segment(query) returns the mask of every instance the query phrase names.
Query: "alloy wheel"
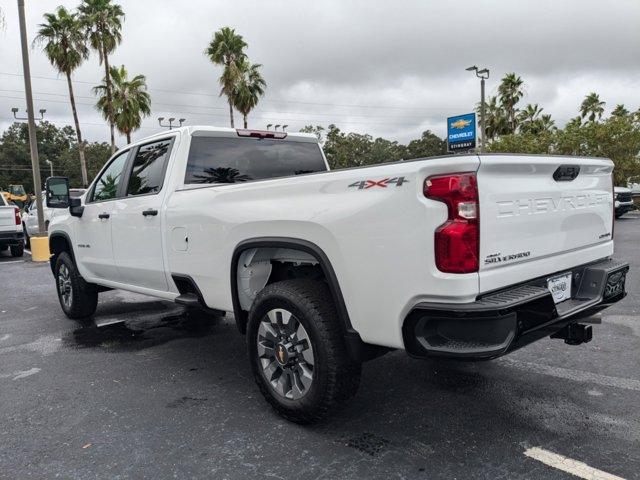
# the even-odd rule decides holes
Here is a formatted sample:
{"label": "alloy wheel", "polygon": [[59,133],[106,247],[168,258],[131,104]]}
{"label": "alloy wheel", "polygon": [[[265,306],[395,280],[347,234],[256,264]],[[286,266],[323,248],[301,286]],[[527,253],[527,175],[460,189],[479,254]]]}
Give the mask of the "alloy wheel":
{"label": "alloy wheel", "polygon": [[271,309],[262,319],[258,328],[257,341],[258,354],[264,377],[275,392],[279,395],[288,399],[297,400],[305,396],[310,389],[313,381],[314,365],[314,359],[313,350],[308,333],[297,317],[287,310],[283,309]]}
{"label": "alloy wheel", "polygon": [[63,303],[66,308],[71,308],[72,303],[73,299],[73,293],[70,272],[66,264],[61,264],[58,273],[58,289],[60,297]]}

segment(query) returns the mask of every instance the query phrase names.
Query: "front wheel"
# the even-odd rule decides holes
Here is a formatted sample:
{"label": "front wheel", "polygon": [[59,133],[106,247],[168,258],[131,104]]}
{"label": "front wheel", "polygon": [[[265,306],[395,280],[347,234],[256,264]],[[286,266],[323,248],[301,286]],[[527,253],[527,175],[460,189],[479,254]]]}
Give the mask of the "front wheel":
{"label": "front wheel", "polygon": [[310,423],[322,420],[343,405],[355,395],[360,381],[361,365],[350,358],[331,294],[325,283],[306,279],[295,279],[275,283],[267,286],[257,295],[249,314],[247,336],[248,352],[255,380],[266,399],[277,412],[285,418],[296,423]]}
{"label": "front wheel", "polygon": [[80,275],[74,262],[70,255],[66,252],[62,252],[58,256],[55,267],[55,275],[57,291],[60,304],[64,312],[70,319],[79,320],[89,317],[94,314],[97,307],[98,297],[98,292],[95,285],[87,283]]}

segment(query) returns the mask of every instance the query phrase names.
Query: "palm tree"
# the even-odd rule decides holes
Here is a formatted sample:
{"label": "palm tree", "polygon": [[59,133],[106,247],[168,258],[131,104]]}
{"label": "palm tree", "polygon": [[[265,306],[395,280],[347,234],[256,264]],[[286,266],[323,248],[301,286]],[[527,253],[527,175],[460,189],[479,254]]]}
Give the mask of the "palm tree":
{"label": "palm tree", "polygon": [[628,109],[623,105],[625,104],[617,104],[616,106],[611,113],[611,116],[614,117],[622,118],[628,116],[630,113]]}
{"label": "palm tree", "polygon": [[194,175],[195,183],[239,183],[248,181],[252,179],[249,175],[241,174],[239,170],[231,167],[219,167],[215,168],[211,167],[204,169],[203,173]]}
{"label": "palm tree", "polygon": [[552,118],[550,114],[543,114],[538,121],[539,123],[539,129],[540,133],[549,133],[553,132],[556,128],[555,126],[555,122]]}
{"label": "palm tree", "polygon": [[[93,92],[99,96],[96,106],[102,113],[105,119],[112,118],[119,132],[126,135],[127,143],[131,143],[131,133],[140,128],[142,117],[150,115],[151,111],[150,105],[151,101],[150,96],[147,92],[146,79],[144,75],[137,75],[129,80],[127,71],[123,65],[120,67],[110,66],[110,80],[105,79],[101,85],[94,87]],[[108,85],[111,85],[112,90],[111,105],[108,98]]]}
{"label": "palm tree", "polygon": [[111,152],[115,153],[114,119],[113,117],[112,92],[109,73],[110,69],[108,56],[113,52],[122,39],[121,32],[124,13],[121,7],[110,0],[83,0],[78,9],[88,39],[92,48],[98,52],[100,64],[104,64],[106,84],[106,98],[108,113],[106,118],[109,122],[110,128]]}
{"label": "palm tree", "polygon": [[588,122],[595,122],[597,117],[598,121],[604,112],[605,102],[600,100],[599,95],[593,92],[586,96],[582,103],[580,108],[581,118],[583,119],[588,116]]}
{"label": "palm tree", "polygon": [[517,116],[517,120],[521,131],[531,132],[532,130],[536,130],[536,127],[543,109],[538,106],[538,104],[528,104],[525,108],[520,111]]}
{"label": "palm tree", "polygon": [[259,71],[261,64],[252,64],[244,57],[238,64],[238,68],[240,75],[235,86],[234,96],[234,106],[243,116],[244,129],[248,128],[247,118],[250,111],[256,107],[259,101],[260,97],[264,95],[266,86],[266,82]]}
{"label": "palm tree", "polygon": [[523,87],[523,79],[514,73],[509,73],[502,79],[498,88],[498,92],[501,106],[504,108],[507,116],[509,128],[509,133],[515,133],[517,126],[517,110],[516,105],[522,98],[524,94]]}
{"label": "palm tree", "polygon": [[88,49],[85,43],[85,38],[77,14],[70,12],[60,5],[54,13],[48,13],[44,14],[45,23],[39,25],[38,35],[34,41],[44,45],[43,49],[50,62],[58,71],[66,76],[77,138],[83,186],[87,187],[88,183],[87,167],[85,157],[85,147],[82,137],[77,111],[71,77],[72,72],[78,68],[84,60],[88,58]]}
{"label": "palm tree", "polygon": [[230,124],[234,129],[234,117],[233,113],[234,101],[234,95],[236,91],[236,85],[240,76],[238,65],[245,57],[244,50],[247,46],[242,36],[235,33],[235,30],[229,27],[224,27],[215,32],[213,38],[205,50],[204,54],[215,64],[225,66],[219,81],[222,88],[219,95],[226,95],[229,104]]}
{"label": "palm tree", "polygon": [[[492,140],[498,136],[508,133],[508,122],[506,113],[500,104],[499,104],[497,96],[492,96],[487,100],[485,113],[486,117],[486,137],[488,140]],[[480,106],[478,106],[478,110],[480,110]]]}

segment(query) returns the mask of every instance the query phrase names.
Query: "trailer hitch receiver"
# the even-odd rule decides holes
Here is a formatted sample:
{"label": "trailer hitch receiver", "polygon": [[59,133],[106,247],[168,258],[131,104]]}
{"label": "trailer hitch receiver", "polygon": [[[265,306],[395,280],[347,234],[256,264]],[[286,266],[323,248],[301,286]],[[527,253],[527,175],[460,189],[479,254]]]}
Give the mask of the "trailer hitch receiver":
{"label": "trailer hitch receiver", "polygon": [[583,343],[589,343],[592,339],[593,335],[591,326],[577,323],[570,324],[557,332],[551,335],[551,338],[555,338],[564,339],[564,342],[569,345],[579,345]]}

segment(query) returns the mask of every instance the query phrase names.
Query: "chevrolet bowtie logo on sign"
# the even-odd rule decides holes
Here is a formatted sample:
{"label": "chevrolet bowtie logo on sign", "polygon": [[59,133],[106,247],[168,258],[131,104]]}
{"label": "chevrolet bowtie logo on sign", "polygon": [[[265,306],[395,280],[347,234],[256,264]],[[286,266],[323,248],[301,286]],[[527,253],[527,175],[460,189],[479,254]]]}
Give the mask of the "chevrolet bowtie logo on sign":
{"label": "chevrolet bowtie logo on sign", "polygon": [[471,124],[470,120],[459,119],[451,124],[451,128],[456,129],[461,129]]}
{"label": "chevrolet bowtie logo on sign", "polygon": [[448,151],[467,151],[476,147],[476,121],[474,113],[473,113],[447,118],[447,135]]}

